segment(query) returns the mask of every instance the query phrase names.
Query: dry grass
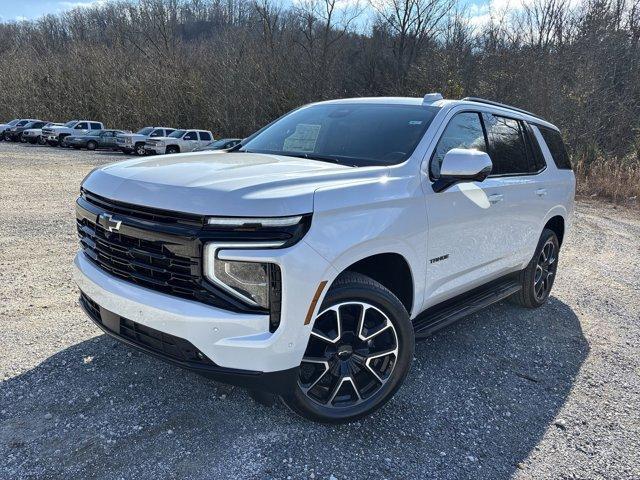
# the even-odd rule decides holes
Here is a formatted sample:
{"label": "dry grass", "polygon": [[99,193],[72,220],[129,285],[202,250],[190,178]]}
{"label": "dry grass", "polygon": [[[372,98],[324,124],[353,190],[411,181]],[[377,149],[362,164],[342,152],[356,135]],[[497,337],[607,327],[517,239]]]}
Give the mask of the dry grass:
{"label": "dry grass", "polygon": [[618,204],[640,207],[640,160],[622,160],[614,158],[608,159],[599,158],[593,161],[588,161],[574,158],[574,167],[577,183],[577,194],[582,196],[603,198]]}

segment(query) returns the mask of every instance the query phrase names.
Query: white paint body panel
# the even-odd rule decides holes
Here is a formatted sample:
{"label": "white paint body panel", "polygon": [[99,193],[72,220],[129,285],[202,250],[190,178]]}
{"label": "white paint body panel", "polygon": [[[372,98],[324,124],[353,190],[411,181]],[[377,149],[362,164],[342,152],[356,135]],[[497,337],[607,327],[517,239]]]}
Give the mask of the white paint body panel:
{"label": "white paint body panel", "polygon": [[[548,167],[541,174],[509,177],[491,177],[483,182],[462,183],[436,194],[428,177],[428,160],[446,123],[456,112],[470,110],[502,114],[551,126],[535,118],[516,112],[469,102],[439,101],[442,108],[409,159],[401,164],[388,167],[353,168],[312,160],[263,154],[203,152],[130,160],[99,168],[89,175],[83,185],[92,192],[114,200],[166,210],[204,215],[250,217],[283,216],[313,213],[311,228],[302,241],[286,249],[258,250],[222,250],[219,255],[224,259],[269,261],[281,266],[283,287],[281,324],[275,333],[269,333],[266,315],[241,315],[137,287],[99,271],[80,254],[76,257],[76,281],[91,298],[107,309],[148,326],[187,339],[220,366],[261,371],[278,371],[299,365],[312,328],[303,322],[320,281],[332,282],[347,266],[378,253],[398,253],[410,266],[414,289],[411,318],[430,306],[511,271],[522,269],[532,256],[544,223],[555,214],[564,217],[567,228],[571,222],[575,182],[572,171],[558,171],[544,143],[540,141]],[[357,101],[421,104],[423,99],[362,99]],[[429,259],[448,254],[448,260],[431,264]],[[502,195],[502,201],[492,203],[492,195]],[[543,197],[535,193],[541,188],[547,189]],[[326,289],[315,308],[317,313]]]}

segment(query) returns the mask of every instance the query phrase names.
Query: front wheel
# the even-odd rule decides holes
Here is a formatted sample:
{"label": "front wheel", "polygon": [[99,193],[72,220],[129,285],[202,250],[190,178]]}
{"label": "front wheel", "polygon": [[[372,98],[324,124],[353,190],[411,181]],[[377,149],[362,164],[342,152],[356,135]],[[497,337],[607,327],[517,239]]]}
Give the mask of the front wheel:
{"label": "front wheel", "polygon": [[537,308],[543,305],[547,301],[554,283],[558,265],[559,251],[559,242],[556,233],[549,229],[544,229],[541,236],[533,257],[527,267],[521,271],[519,279],[521,284],[521,290],[515,293],[511,298],[514,303],[529,308]]}
{"label": "front wheel", "polygon": [[88,150],[92,151],[97,149],[97,143],[94,141],[89,141],[86,146]]}
{"label": "front wheel", "polygon": [[312,420],[325,423],[343,423],[356,420],[370,414],[385,404],[400,387],[408,374],[413,356],[415,342],[413,328],[406,309],[394,294],[378,282],[362,274],[349,272],[337,279],[327,294],[316,318],[300,368],[299,378],[292,393],[281,397],[283,401],[295,413]]}
{"label": "front wheel", "polygon": [[146,154],[145,147],[144,143],[140,143],[135,146],[135,151],[136,155],[140,156],[144,156]]}

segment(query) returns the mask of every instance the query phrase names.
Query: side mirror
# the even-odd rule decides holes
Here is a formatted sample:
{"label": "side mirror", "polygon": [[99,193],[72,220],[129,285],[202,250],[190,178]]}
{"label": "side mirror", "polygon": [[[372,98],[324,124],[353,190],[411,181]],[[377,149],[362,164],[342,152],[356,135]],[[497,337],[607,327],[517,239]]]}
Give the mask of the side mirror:
{"label": "side mirror", "polygon": [[492,171],[492,161],[487,153],[476,150],[471,150],[456,148],[446,153],[440,169],[440,177],[434,182],[433,187],[434,191],[438,192],[443,191],[458,182],[471,181],[476,181],[483,182]]}

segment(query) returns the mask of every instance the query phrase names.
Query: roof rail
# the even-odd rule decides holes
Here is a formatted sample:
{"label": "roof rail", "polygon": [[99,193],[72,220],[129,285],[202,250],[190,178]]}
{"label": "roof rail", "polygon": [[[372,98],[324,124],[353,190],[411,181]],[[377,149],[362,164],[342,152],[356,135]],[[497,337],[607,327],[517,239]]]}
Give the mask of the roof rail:
{"label": "roof rail", "polygon": [[486,104],[495,106],[500,107],[514,111],[532,116],[541,119],[539,116],[531,112],[518,108],[508,105],[493,101],[477,97],[466,97],[461,99],[461,100],[465,101],[469,101],[473,102]]}

